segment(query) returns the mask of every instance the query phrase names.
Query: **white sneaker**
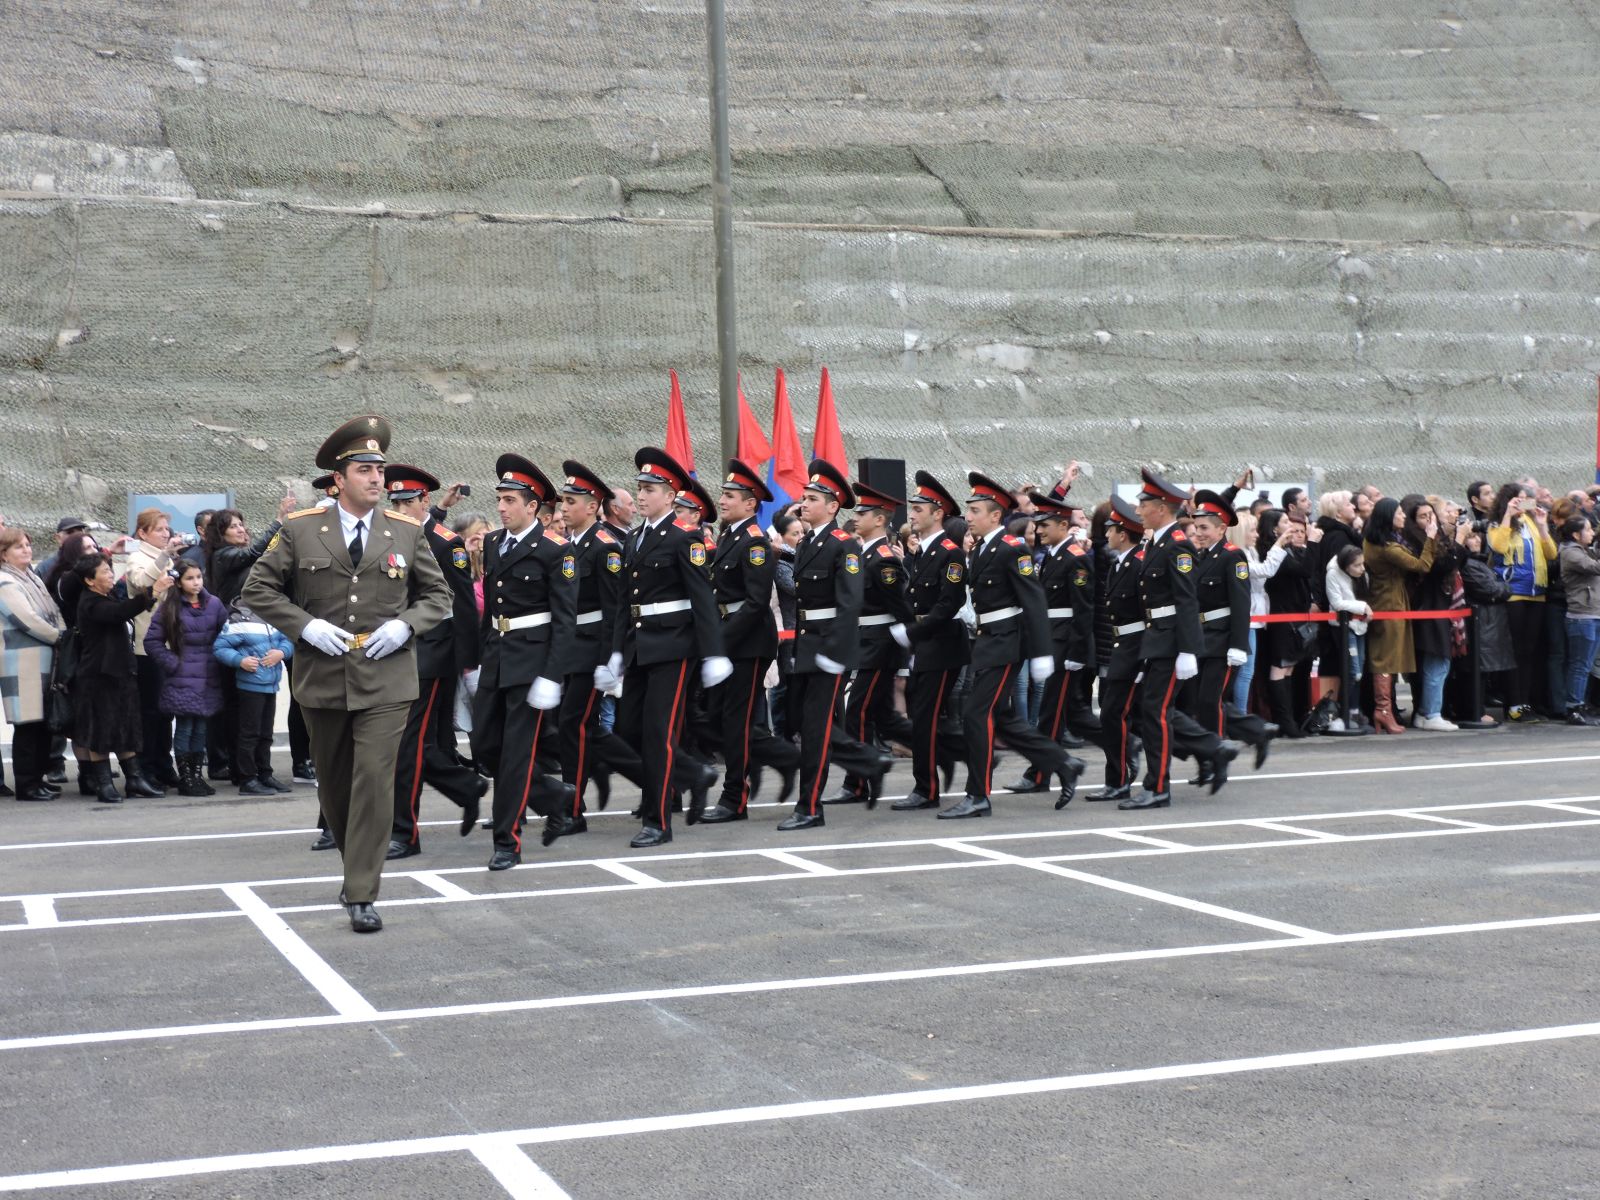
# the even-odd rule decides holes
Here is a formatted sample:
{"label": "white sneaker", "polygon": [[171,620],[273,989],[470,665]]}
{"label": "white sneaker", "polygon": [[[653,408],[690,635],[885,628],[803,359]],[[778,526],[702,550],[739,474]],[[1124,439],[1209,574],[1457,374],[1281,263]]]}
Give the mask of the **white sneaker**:
{"label": "white sneaker", "polygon": [[1420,730],[1439,732],[1452,732],[1458,730],[1458,726],[1440,716],[1429,717],[1418,715],[1414,722],[1414,727]]}

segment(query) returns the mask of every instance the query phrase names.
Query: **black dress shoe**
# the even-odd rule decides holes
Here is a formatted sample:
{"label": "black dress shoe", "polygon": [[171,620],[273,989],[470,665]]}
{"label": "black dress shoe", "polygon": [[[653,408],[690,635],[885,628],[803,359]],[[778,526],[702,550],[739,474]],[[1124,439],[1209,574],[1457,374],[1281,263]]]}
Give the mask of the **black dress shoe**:
{"label": "black dress shoe", "polygon": [[1131,810],[1169,807],[1171,802],[1170,792],[1152,793],[1148,791],[1142,791],[1139,795],[1121,801],[1118,805],[1119,810]]}
{"label": "black dress shoe", "polygon": [[942,787],[944,792],[948,793],[952,787],[954,777],[959,761],[952,757],[941,761],[938,765],[942,778]]}
{"label": "black dress shoe", "polygon": [[598,811],[605,811],[609,803],[611,792],[611,773],[602,765],[596,764],[591,776],[594,781],[597,806]]}
{"label": "black dress shoe", "polygon": [[819,811],[814,815],[798,812],[793,813],[776,827],[780,831],[795,831],[825,826],[825,817],[823,812]]}
{"label": "black dress shoe", "polygon": [[165,796],[165,790],[155,784],[147,777],[141,773],[125,771],[123,791],[126,796],[136,798],[159,798]]}
{"label": "black dress shoe", "polygon": [[379,932],[383,927],[383,922],[372,903],[346,904],[350,919],[352,930],[359,933]]}
{"label": "black dress shoe", "polygon": [[718,775],[716,769],[708,764],[701,768],[697,780],[691,785],[685,821],[691,826],[698,823],[707,806],[709,787],[717,781]]}
{"label": "black dress shoe", "polygon": [[15,799],[20,802],[49,802],[58,798],[59,793],[47,789],[42,786],[23,789],[15,793]]}
{"label": "black dress shoe", "polygon": [[820,803],[824,805],[833,805],[863,803],[867,798],[866,792],[857,792],[849,786],[843,786],[821,799]]}
{"label": "black dress shoe", "polygon": [[1041,779],[1036,780],[1029,774],[1006,786],[1010,792],[1018,794],[1029,794],[1047,791],[1049,786]]}
{"label": "black dress shoe", "polygon": [[501,871],[509,869],[520,864],[520,856],[516,851],[503,849],[496,849],[488,865],[488,869],[492,871]]}
{"label": "black dress shoe", "polygon": [[259,777],[259,782],[271,788],[278,794],[290,794],[295,790],[292,786],[276,778],[272,773],[268,772]]}
{"label": "black dress shoe", "polygon": [[541,836],[542,844],[547,847],[552,845],[559,837],[586,832],[588,827],[585,816],[580,814],[576,817],[569,817],[562,815],[553,815],[547,819]]}
{"label": "black dress shoe", "polygon": [[668,830],[647,826],[632,838],[629,844],[631,848],[651,848],[669,843],[672,839],[672,833]]}
{"label": "black dress shoe", "polygon": [[778,768],[781,781],[780,791],[776,801],[780,805],[790,799],[796,790],[799,772],[797,767]]}
{"label": "black dress shoe", "polygon": [[321,830],[317,840],[311,847],[311,851],[322,851],[336,848],[336,842],[330,830]]}
{"label": "black dress shoe", "polygon": [[208,767],[208,778],[213,781],[231,781],[233,777],[231,766],[227,764],[213,764]]}
{"label": "black dress shoe", "polygon": [[251,778],[239,787],[238,794],[242,796],[275,796],[279,793],[275,788],[257,778]]}
{"label": "black dress shoe", "polygon": [[62,788],[46,781],[39,785],[40,790],[48,793],[52,799],[59,798],[62,794]]}
{"label": "black dress shoe", "polygon": [[1209,763],[1202,763],[1195,777],[1187,781],[1189,786],[1205,786],[1211,784],[1213,776],[1211,768]]}
{"label": "black dress shoe", "polygon": [[720,804],[710,809],[699,817],[701,823],[721,823],[748,820],[748,810],[731,808],[725,805]]}
{"label": "black dress shoe", "polygon": [[291,775],[294,782],[299,783],[313,783],[317,782],[314,764],[308,760],[303,760],[292,763]]}
{"label": "black dress shoe", "polygon": [[51,768],[44,777],[46,783],[53,785],[60,785],[64,784],[68,781],[64,766]]}
{"label": "black dress shoe", "polygon": [[1054,806],[1058,811],[1064,808],[1074,797],[1078,782],[1088,765],[1082,760],[1070,755],[1055,773],[1060,785],[1060,790]]}
{"label": "black dress shoe", "polygon": [[961,819],[987,817],[991,815],[991,804],[988,798],[976,798],[965,795],[961,801],[937,813],[937,819]]}
{"label": "black dress shoe", "polygon": [[461,837],[467,837],[472,831],[480,816],[482,798],[486,795],[490,787],[490,780],[479,777],[476,796],[469,798],[463,807],[459,832]]}
{"label": "black dress shoe", "polygon": [[1259,770],[1266,762],[1268,758],[1270,743],[1281,731],[1277,725],[1269,723],[1265,725],[1263,736],[1255,745],[1255,752],[1254,769]]}
{"label": "black dress shoe", "polygon": [[1086,794],[1085,801],[1120,801],[1128,799],[1132,795],[1131,786],[1112,787],[1108,786]]}
{"label": "black dress shoe", "polygon": [[391,839],[385,856],[387,860],[397,860],[420,855],[420,841],[409,843]]}
{"label": "black dress shoe", "polygon": [[1235,741],[1224,740],[1210,764],[1212,772],[1211,794],[1215,795],[1227,781],[1229,766],[1243,749],[1243,744]]}
{"label": "black dress shoe", "polygon": [[1069,751],[1085,747],[1085,740],[1067,729],[1063,729],[1058,738],[1058,743]]}
{"label": "black dress shoe", "polygon": [[751,760],[748,765],[746,772],[747,795],[749,799],[755,799],[759,794],[764,775],[764,770],[761,765]]}
{"label": "black dress shoe", "polygon": [[894,811],[908,811],[937,808],[940,802],[914,791],[905,797],[892,803],[890,808]]}

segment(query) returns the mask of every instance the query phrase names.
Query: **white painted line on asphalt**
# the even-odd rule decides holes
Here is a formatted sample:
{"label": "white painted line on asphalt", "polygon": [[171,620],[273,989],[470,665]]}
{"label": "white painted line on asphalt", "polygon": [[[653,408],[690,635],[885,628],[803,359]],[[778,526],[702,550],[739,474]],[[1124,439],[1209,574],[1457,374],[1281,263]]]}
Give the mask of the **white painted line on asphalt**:
{"label": "white painted line on asphalt", "polygon": [[437,873],[429,871],[418,871],[411,873],[410,878],[437,892],[440,896],[456,900],[478,898],[477,894],[473,893],[453,882],[440,877]]}
{"label": "white painted line on asphalt", "polygon": [[888,971],[559,996],[380,1011],[371,1016],[322,1015],[155,1027],[127,1030],[24,1036],[0,1040],[0,1052],[6,1051],[316,1028],[394,1021],[399,1022],[764,993],[879,984],[892,984],[1111,964],[1296,949],[1594,924],[1600,923],[1600,912],[1326,935],[1122,951],[1108,951],[1047,958],[903,969]]}
{"label": "white painted line on asphalt", "polygon": [[1340,841],[1345,840],[1347,836],[1323,830],[1302,828],[1292,824],[1263,819],[1248,821],[1249,826],[1266,830],[1294,834],[1316,839]]}
{"label": "white painted line on asphalt", "polygon": [[641,887],[663,887],[663,881],[625,863],[614,860],[598,860],[591,864],[597,867]]}
{"label": "white painted line on asphalt", "polygon": [[470,1151],[505,1189],[512,1200],[571,1200],[570,1194],[531,1160],[514,1140],[500,1138],[485,1137],[476,1139]]}
{"label": "white painted line on asphalt", "polygon": [[1397,817],[1406,818],[1444,825],[1480,831],[1493,829],[1497,827],[1489,824],[1439,816],[1433,813],[1401,811],[1396,811],[1393,815]]}
{"label": "white painted line on asphalt", "polygon": [[1575,804],[1558,801],[1540,801],[1533,803],[1540,807],[1600,817],[1600,810],[1580,806]]}
{"label": "white painted line on asphalt", "polygon": [[508,1130],[490,1135],[460,1135],[358,1144],[33,1173],[0,1177],[0,1192],[21,1192],[73,1186],[81,1187],[228,1172],[418,1156],[466,1150],[475,1154],[486,1141],[538,1145],[860,1113],[965,1103],[1093,1089],[1362,1062],[1586,1038],[1600,1036],[1600,1021],[1218,1060],[909,1091]]}
{"label": "white painted line on asphalt", "polygon": [[1600,755],[1578,755],[1574,756],[1554,756],[1520,759],[1481,760],[1468,758],[1439,763],[1335,769],[1331,770],[1230,775],[1229,783],[1314,778],[1328,778],[1345,776],[1400,773],[1431,772],[1445,770],[1474,769],[1598,761]]}
{"label": "white painted line on asphalt", "polygon": [[1098,831],[1103,836],[1114,839],[1170,850],[1183,850],[1192,848],[1185,844],[1134,833],[1117,830]]}
{"label": "white painted line on asphalt", "polygon": [[1058,865],[1006,854],[986,847],[968,845],[952,838],[943,843],[951,849],[1051,874],[1200,913],[1271,930],[1312,941],[1326,940],[1329,935],[1315,930],[1106,877],[1062,867]]}
{"label": "white painted line on asphalt", "polygon": [[54,899],[46,894],[21,898],[21,902],[25,919],[25,927],[30,928],[54,927],[60,924]]}
{"label": "white painted line on asphalt", "polygon": [[372,1017],[378,1011],[347,981],[340,975],[275,912],[249,888],[241,885],[227,885],[222,890],[256,926],[267,939],[324,998],[337,1013],[349,1017]]}
{"label": "white painted line on asphalt", "polygon": [[821,875],[837,875],[842,873],[840,869],[807,859],[793,853],[781,850],[762,850],[761,855],[777,862],[792,866],[806,873]]}

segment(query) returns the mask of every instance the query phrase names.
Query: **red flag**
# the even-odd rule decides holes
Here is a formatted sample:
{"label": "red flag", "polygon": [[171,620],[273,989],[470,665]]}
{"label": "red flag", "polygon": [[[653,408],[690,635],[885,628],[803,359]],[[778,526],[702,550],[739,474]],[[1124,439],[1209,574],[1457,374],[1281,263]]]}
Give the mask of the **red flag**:
{"label": "red flag", "polygon": [[690,473],[694,473],[694,459],[681,389],[677,375],[674,369],[671,374],[671,389],[665,448],[666,453]]}
{"label": "red flag", "polygon": [[836,412],[827,366],[822,369],[813,440],[813,458],[826,461],[849,477],[849,464]]}
{"label": "red flag", "polygon": [[742,375],[738,384],[739,420],[736,456],[759,475],[763,467],[773,456],[773,447],[759,427],[742,389]]}
{"label": "red flag", "polygon": [[807,464],[793,418],[783,371],[778,367],[776,374],[776,390],[771,442],[774,452],[768,479],[770,489],[782,504],[799,498],[808,480]]}

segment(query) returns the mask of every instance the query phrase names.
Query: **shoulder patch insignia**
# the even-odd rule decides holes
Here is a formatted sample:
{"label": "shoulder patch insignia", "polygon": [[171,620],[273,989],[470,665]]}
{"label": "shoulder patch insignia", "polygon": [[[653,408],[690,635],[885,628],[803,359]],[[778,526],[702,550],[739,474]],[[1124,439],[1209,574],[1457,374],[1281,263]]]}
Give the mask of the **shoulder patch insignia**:
{"label": "shoulder patch insignia", "polygon": [[281,532],[274,533],[267,546],[265,551],[269,553],[277,548],[282,539]]}
{"label": "shoulder patch insignia", "polygon": [[896,566],[889,565],[880,568],[880,575],[882,582],[886,585],[893,585],[896,581],[898,577],[898,570]]}
{"label": "shoulder patch insignia", "polygon": [[612,573],[619,573],[622,567],[622,554],[618,551],[611,551],[607,553],[605,565],[607,570]]}
{"label": "shoulder patch insignia", "polygon": [[1034,573],[1034,564],[1031,556],[1019,556],[1017,561],[1019,574],[1026,576],[1032,576]]}
{"label": "shoulder patch insignia", "polygon": [[460,570],[468,570],[470,563],[469,555],[464,545],[459,545],[451,548],[451,558],[452,566]]}
{"label": "shoulder patch insignia", "polygon": [[1181,527],[1175,527],[1171,533],[1171,539],[1176,542],[1185,542],[1189,539]]}
{"label": "shoulder patch insignia", "polygon": [[694,566],[701,567],[705,565],[707,560],[705,545],[699,541],[690,542],[689,551],[689,559]]}
{"label": "shoulder patch insignia", "polygon": [[853,575],[859,573],[860,569],[860,557],[857,553],[851,552],[847,552],[844,557],[843,562],[844,568],[846,572]]}
{"label": "shoulder patch insignia", "polygon": [[595,539],[604,544],[614,544],[617,539],[607,530],[602,526],[596,528]]}
{"label": "shoulder patch insignia", "polygon": [[767,545],[758,543],[750,546],[748,550],[748,560],[750,564],[758,567],[764,565],[767,558]]}
{"label": "shoulder patch insignia", "polygon": [[1249,576],[1248,562],[1240,560],[1235,566],[1236,577],[1241,580],[1248,580]]}
{"label": "shoulder patch insignia", "polygon": [[945,577],[949,582],[956,583],[962,582],[964,574],[964,567],[962,563],[953,561],[947,564],[945,572]]}
{"label": "shoulder patch insignia", "polygon": [[305,509],[298,510],[287,515],[284,519],[291,520],[320,514],[326,511],[320,507],[313,507]]}
{"label": "shoulder patch insignia", "polygon": [[832,536],[837,539],[843,541],[847,541],[852,540],[850,534],[839,528],[832,529]]}
{"label": "shoulder patch insignia", "polygon": [[408,523],[414,526],[420,527],[422,522],[411,516],[389,509],[383,510],[385,516],[391,519]]}
{"label": "shoulder patch insignia", "polygon": [[1074,572],[1073,581],[1074,586],[1079,587],[1086,587],[1089,581],[1089,573],[1087,568],[1079,568]]}
{"label": "shoulder patch insignia", "polygon": [[1194,563],[1192,554],[1185,552],[1181,552],[1175,555],[1174,563],[1176,570],[1182,573],[1189,573],[1193,568]]}
{"label": "shoulder patch insignia", "polygon": [[570,579],[574,578],[576,574],[575,555],[569,554],[562,557],[561,568],[561,572],[564,577]]}

